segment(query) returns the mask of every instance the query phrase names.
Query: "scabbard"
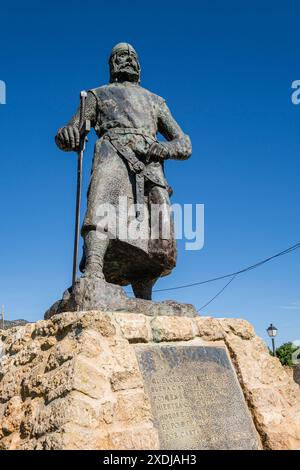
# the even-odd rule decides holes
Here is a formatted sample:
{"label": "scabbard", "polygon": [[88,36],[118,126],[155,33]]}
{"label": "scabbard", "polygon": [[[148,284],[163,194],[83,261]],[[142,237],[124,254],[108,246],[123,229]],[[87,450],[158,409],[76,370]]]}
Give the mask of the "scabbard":
{"label": "scabbard", "polygon": [[136,177],[135,175],[136,181],[136,215],[138,222],[142,222],[144,218],[144,177],[143,173],[136,173]]}
{"label": "scabbard", "polygon": [[143,170],[138,172],[135,171],[134,166],[139,160],[138,159],[131,150],[125,148],[121,145],[115,140],[110,138],[109,132],[107,135],[110,139],[110,142],[115,149],[118,153],[120,155],[127,161],[129,166],[131,170],[135,175],[135,180],[136,186],[135,184],[136,195],[135,199],[136,209],[136,217],[139,222],[142,222],[144,218],[144,193],[145,179]]}

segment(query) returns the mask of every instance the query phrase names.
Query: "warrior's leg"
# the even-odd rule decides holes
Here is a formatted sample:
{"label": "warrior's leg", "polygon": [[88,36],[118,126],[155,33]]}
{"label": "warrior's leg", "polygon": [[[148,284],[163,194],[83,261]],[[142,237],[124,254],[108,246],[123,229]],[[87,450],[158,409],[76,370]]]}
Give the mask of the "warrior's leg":
{"label": "warrior's leg", "polygon": [[157,280],[159,278],[153,278],[155,279],[151,279],[145,280],[132,282],[132,288],[136,298],[139,298],[147,300],[151,300],[152,298],[152,290],[153,286]]}
{"label": "warrior's leg", "polygon": [[108,238],[101,239],[95,230],[90,230],[84,234],[84,246],[85,260],[84,273],[83,277],[91,277],[89,276],[97,277],[101,279],[104,279],[103,271],[104,259],[105,254],[108,246],[109,240]]}

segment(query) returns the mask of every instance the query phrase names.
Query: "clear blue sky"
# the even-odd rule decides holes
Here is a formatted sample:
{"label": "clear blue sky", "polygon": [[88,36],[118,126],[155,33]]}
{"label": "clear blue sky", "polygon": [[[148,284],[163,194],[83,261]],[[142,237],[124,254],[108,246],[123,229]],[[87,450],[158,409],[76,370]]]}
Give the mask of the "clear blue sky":
{"label": "clear blue sky", "polygon": [[[284,249],[300,240],[299,196],[300,158],[300,108],[291,104],[291,81],[300,79],[299,40],[299,2],[227,1],[144,2],[54,1],[28,2],[7,2],[1,8],[1,60],[0,79],[7,83],[7,104],[0,106],[1,133],[0,188],[1,221],[0,244],[1,248],[0,303],[5,305],[8,319],[23,318],[32,321],[42,318],[44,312],[70,284],[72,261],[75,185],[75,154],[59,152],[54,143],[54,134],[69,118],[77,105],[79,91],[106,83],[108,79],[107,58],[112,46],[119,41],[131,42],[139,52],[142,68],[142,85],[165,98],[177,119],[193,141],[193,157],[187,162],[170,161],[166,166],[168,179],[175,190],[173,202],[205,204],[205,247],[199,252],[183,251],[183,244],[179,243],[178,265],[171,276],[159,281],[157,289],[205,279],[237,270]],[[266,339],[265,329],[272,321],[279,329],[278,342],[300,339],[300,250],[237,278],[202,314],[206,315],[242,317],[253,323],[258,333]],[[156,295],[155,300],[170,298],[200,306],[211,298],[227,281]],[[88,144],[84,165],[84,189],[88,184],[94,138]]]}

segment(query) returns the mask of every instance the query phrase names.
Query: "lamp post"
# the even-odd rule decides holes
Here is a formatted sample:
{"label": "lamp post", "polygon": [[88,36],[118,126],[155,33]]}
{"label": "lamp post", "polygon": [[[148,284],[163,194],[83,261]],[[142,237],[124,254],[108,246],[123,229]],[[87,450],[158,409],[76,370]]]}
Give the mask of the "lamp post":
{"label": "lamp post", "polygon": [[269,336],[272,340],[272,345],[273,353],[274,357],[276,357],[275,340],[276,339],[274,339],[277,334],[278,330],[275,326],[271,323],[269,327],[267,328],[267,332]]}

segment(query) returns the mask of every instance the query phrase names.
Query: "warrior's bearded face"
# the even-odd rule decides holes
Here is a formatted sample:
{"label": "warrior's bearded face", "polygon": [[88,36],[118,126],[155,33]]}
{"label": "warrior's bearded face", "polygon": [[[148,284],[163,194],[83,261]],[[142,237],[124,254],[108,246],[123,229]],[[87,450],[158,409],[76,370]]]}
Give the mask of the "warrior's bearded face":
{"label": "warrior's bearded face", "polygon": [[138,83],[140,82],[140,66],[137,55],[136,53],[128,48],[129,49],[122,49],[116,52],[111,56],[109,64],[110,64],[110,81],[112,82],[119,81],[117,82],[128,81]]}

